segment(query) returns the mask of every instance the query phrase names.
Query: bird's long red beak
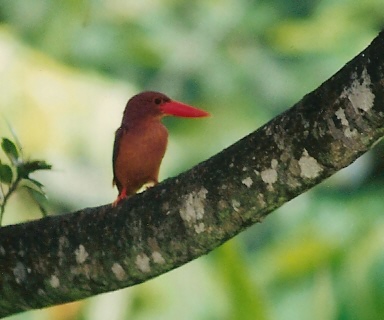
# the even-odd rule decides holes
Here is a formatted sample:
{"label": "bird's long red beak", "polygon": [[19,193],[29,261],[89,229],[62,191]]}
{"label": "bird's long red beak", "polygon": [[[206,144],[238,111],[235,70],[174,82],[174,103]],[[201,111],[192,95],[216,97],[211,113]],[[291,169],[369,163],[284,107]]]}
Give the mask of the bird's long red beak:
{"label": "bird's long red beak", "polygon": [[191,117],[189,118],[206,117],[211,115],[207,112],[200,109],[195,108],[185,104],[177,101],[171,100],[171,101],[164,103],[161,107],[161,111],[166,115],[171,115],[181,117]]}

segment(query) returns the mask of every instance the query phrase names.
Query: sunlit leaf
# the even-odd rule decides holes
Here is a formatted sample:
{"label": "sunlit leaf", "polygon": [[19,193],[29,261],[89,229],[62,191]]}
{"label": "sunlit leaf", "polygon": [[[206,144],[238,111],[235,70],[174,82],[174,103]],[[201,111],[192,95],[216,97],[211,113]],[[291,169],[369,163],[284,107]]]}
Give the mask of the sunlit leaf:
{"label": "sunlit leaf", "polygon": [[11,167],[9,165],[0,163],[0,182],[10,185],[8,184],[12,184],[13,174]]}
{"label": "sunlit leaf", "polygon": [[13,164],[17,164],[19,161],[19,153],[16,146],[12,141],[7,138],[2,138],[1,148],[6,154],[10,160]]}

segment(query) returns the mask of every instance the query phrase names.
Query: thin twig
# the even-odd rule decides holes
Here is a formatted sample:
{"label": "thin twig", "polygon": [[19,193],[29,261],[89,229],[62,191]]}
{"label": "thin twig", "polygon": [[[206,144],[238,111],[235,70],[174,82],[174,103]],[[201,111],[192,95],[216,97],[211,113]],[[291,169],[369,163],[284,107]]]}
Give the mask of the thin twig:
{"label": "thin twig", "polygon": [[0,183],[1,192],[3,196],[3,200],[0,206],[0,227],[2,223],[2,220],[5,209],[6,204],[13,192],[16,191],[17,188],[21,180],[21,179],[19,176],[10,186],[6,194],[4,195],[3,189]]}

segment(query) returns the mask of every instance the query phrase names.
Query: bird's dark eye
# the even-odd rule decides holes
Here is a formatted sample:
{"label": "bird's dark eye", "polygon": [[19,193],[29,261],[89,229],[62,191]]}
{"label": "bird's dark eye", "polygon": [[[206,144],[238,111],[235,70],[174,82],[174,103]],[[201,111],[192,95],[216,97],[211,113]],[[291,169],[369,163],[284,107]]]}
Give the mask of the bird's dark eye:
{"label": "bird's dark eye", "polygon": [[159,105],[160,104],[162,100],[159,98],[155,98],[155,101],[154,99],[155,104]]}

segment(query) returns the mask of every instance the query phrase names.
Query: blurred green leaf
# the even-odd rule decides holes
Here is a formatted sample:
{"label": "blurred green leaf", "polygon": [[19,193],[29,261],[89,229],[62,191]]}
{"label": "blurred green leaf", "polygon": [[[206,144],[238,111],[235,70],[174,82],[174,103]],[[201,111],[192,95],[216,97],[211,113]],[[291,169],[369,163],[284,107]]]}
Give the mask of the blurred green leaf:
{"label": "blurred green leaf", "polygon": [[18,150],[16,146],[12,141],[7,138],[3,138],[2,140],[1,147],[8,157],[13,164],[17,164],[19,161],[19,154]]}
{"label": "blurred green leaf", "polygon": [[26,185],[28,192],[35,202],[39,208],[41,212],[44,217],[48,215],[47,211],[44,206],[44,205],[46,202],[47,198],[45,193],[41,190],[42,189],[38,190],[37,189],[27,186]]}
{"label": "blurred green leaf", "polygon": [[12,170],[10,166],[6,164],[0,163],[0,182],[2,182],[6,184],[11,184],[12,182],[13,175]]}
{"label": "blurred green leaf", "polygon": [[8,184],[12,184],[13,174],[11,167],[8,165],[0,163],[0,182],[10,185]]}
{"label": "blurred green leaf", "polygon": [[23,180],[23,187],[25,187],[32,198],[39,208],[43,216],[47,216],[47,210],[45,209],[45,205],[47,200],[47,196],[44,190],[43,189],[43,184],[36,180],[31,178],[30,178]]}
{"label": "blurred green leaf", "polygon": [[32,161],[20,164],[17,169],[18,172],[18,176],[23,179],[30,179],[29,176],[30,173],[40,170],[50,170],[53,166],[49,164],[44,161],[38,160],[35,161]]}
{"label": "blurred green leaf", "polygon": [[28,170],[30,173],[39,170],[50,170],[52,167],[53,166],[44,161],[38,160],[35,161],[31,161],[26,163],[25,166]]}
{"label": "blurred green leaf", "polygon": [[[231,305],[231,310],[228,311],[229,315],[227,319],[256,319],[263,320],[270,319],[268,309],[267,303],[261,288],[256,283],[252,281],[246,261],[245,254],[240,246],[234,239],[221,246],[216,252],[215,257],[215,261],[218,267],[217,269],[217,273],[221,278],[221,282],[225,287],[225,292],[227,292],[229,300],[233,302]],[[225,268],[221,268],[221,266],[225,266]]]}
{"label": "blurred green leaf", "polygon": [[[47,212],[44,206],[47,198],[43,188],[43,184],[36,180],[29,177],[30,174],[38,170],[49,170],[53,167],[46,162],[41,160],[28,161],[24,161],[21,155],[22,148],[15,134],[13,133],[16,144],[8,138],[2,138],[1,147],[4,152],[11,161],[11,165],[0,163],[0,182],[8,185],[6,193],[1,187],[0,218],[0,225],[6,205],[10,196],[18,189],[20,182],[24,188],[25,187],[27,191],[38,206],[43,216],[47,216]],[[16,173],[14,174],[12,167],[15,168]]]}
{"label": "blurred green leaf", "polygon": [[11,125],[9,121],[6,119],[4,119],[6,123],[8,128],[12,135],[14,143],[20,152],[22,156],[22,147],[18,137],[14,129]]}
{"label": "blurred green leaf", "polygon": [[39,193],[44,196],[45,199],[46,197],[46,195],[43,189],[44,185],[38,181],[34,179],[30,178],[26,179],[24,179],[22,185],[29,190],[32,190]]}
{"label": "blurred green leaf", "polygon": [[33,186],[35,186],[37,189],[42,190],[42,189],[44,186],[43,184],[36,180],[31,178],[30,179],[29,177],[27,181],[31,182]]}

